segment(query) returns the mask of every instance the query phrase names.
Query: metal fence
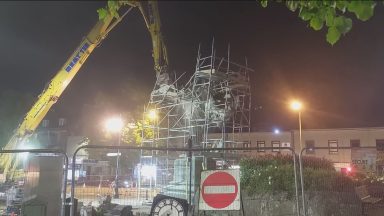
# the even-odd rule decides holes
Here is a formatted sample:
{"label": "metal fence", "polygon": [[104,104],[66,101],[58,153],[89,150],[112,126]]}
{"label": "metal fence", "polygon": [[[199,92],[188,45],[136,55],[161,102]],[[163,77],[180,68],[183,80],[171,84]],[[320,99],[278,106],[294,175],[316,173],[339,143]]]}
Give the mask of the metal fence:
{"label": "metal fence", "polygon": [[[200,171],[212,169],[237,169],[242,160],[241,211],[231,211],[231,215],[365,215],[373,216],[384,213],[384,179],[370,177],[382,172],[382,152],[377,150],[377,146],[356,148],[346,147],[321,147],[303,148],[297,156],[291,148],[251,148],[218,148],[214,149],[180,148],[160,148],[121,146],[101,146],[89,145],[78,148],[69,165],[65,153],[52,150],[4,150],[0,153],[19,154],[24,158],[21,169],[13,182],[7,182],[0,185],[0,198],[3,215],[14,213],[19,215],[39,209],[43,215],[84,215],[89,209],[93,209],[94,213],[107,205],[114,206],[132,206],[134,212],[150,213],[153,200],[160,194],[184,200],[188,205],[184,213],[190,215],[210,215],[218,212],[199,210],[200,188]],[[87,149],[88,157],[76,156],[81,149]],[[64,202],[66,197],[71,197],[71,201]]]}
{"label": "metal fence", "polygon": [[383,215],[384,209],[384,184],[373,178],[369,178],[372,174],[379,173],[377,169],[379,160],[377,158],[380,153],[376,146],[355,148],[351,147],[337,147],[330,146],[328,147],[319,147],[303,148],[299,153],[301,192],[302,201],[301,205],[303,215],[349,215],[353,216],[364,215]]}
{"label": "metal fence", "polygon": [[25,215],[31,212],[35,212],[35,214],[48,215],[64,215],[65,201],[66,181],[67,174],[66,169],[68,166],[68,158],[64,152],[56,150],[38,149],[27,149],[23,150],[0,150],[0,154],[12,154],[13,158],[17,159],[18,165],[14,172],[12,171],[13,176],[12,180],[8,179],[3,175],[2,183],[0,183],[0,207],[1,215]]}
{"label": "metal fence", "polygon": [[[122,146],[110,146],[89,145],[79,147],[73,156],[70,173],[71,183],[71,191],[67,190],[71,195],[71,215],[76,215],[84,211],[100,211],[103,207],[105,215],[116,206],[132,206],[135,213],[140,212],[149,214],[153,200],[159,194],[176,198],[186,203],[189,207],[183,211],[195,216],[207,213],[198,209],[199,195],[200,174],[203,170],[226,169],[237,169],[240,160],[246,155],[253,152],[257,155],[263,154],[268,155],[268,151],[272,152],[277,155],[286,155],[283,160],[288,160],[290,168],[287,175],[291,180],[288,187],[292,190],[289,195],[283,192],[281,187],[275,186],[283,183],[266,176],[275,169],[284,170],[287,164],[274,164],[264,170],[259,169],[260,173],[265,173],[266,190],[255,191],[264,194],[260,196],[247,196],[247,188],[242,189],[242,209],[238,213],[244,215],[253,215],[256,207],[255,203],[261,203],[271,191],[270,202],[278,202],[282,199],[287,199],[287,203],[290,207],[291,212],[285,215],[298,215],[299,204],[298,193],[298,178],[296,166],[296,157],[294,157],[293,149],[284,147],[276,148],[265,147],[261,148],[213,148],[209,149],[195,148],[165,148]],[[89,154],[87,158],[82,158],[76,153],[85,148]],[[271,212],[285,211],[279,208],[267,210]]]}

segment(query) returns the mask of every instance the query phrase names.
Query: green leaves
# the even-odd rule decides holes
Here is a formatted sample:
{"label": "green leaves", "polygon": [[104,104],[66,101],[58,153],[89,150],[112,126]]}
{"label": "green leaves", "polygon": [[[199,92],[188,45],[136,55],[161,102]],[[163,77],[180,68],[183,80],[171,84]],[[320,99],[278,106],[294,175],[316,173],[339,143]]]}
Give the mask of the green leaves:
{"label": "green leaves", "polygon": [[[288,155],[259,155],[254,158],[245,158],[240,161],[241,177],[241,186],[249,195],[258,194],[263,194],[286,193],[288,198],[294,198],[295,186],[294,170],[292,156]],[[309,191],[349,191],[353,190],[352,180],[344,177],[336,171],[331,161],[323,158],[311,157],[304,156],[302,159],[303,165],[303,174],[305,181],[305,188]]]}
{"label": "green leaves", "polygon": [[263,8],[264,6],[264,8],[267,7],[268,1],[269,0],[260,0],[260,2]]}
{"label": "green leaves", "polygon": [[336,18],[335,17],[334,26],[341,32],[339,33],[345,34],[351,30],[352,26],[352,19],[341,16]]}
{"label": "green leaves", "polygon": [[320,30],[323,26],[324,20],[321,18],[323,17],[315,16],[310,20],[310,26],[315,30]]}
{"label": "green leaves", "polygon": [[291,10],[293,12],[295,12],[299,5],[299,2],[297,1],[286,1],[286,5],[290,11]]}
{"label": "green leaves", "polygon": [[108,14],[109,14],[116,18],[119,18],[118,10],[122,4],[125,4],[125,2],[117,1],[113,1],[109,0],[107,6],[105,8],[101,8],[97,10],[98,16],[99,16],[99,20],[102,20],[106,18]]}
{"label": "green leaves", "polygon": [[108,1],[108,10],[111,14],[113,17],[118,18],[119,16],[118,12],[117,12],[120,6],[120,2],[118,1],[110,1],[112,0]]}
{"label": "green leaves", "polygon": [[376,4],[374,1],[351,1],[348,5],[347,7],[348,11],[355,13],[356,17],[361,20],[364,21],[366,21],[373,16],[374,8]]}
{"label": "green leaves", "polygon": [[[322,29],[325,23],[327,30],[326,38],[327,42],[333,45],[340,39],[341,35],[344,35],[350,31],[352,27],[352,19],[347,16],[351,15],[344,12],[348,11],[356,15],[359,20],[366,21],[372,17],[374,13],[374,9],[376,5],[376,1],[367,0],[363,1],[349,0],[316,0],[318,1],[310,0],[305,1],[303,0],[286,0],[288,1],[283,1],[287,7],[290,10],[294,12],[299,8],[299,13],[298,15],[303,21],[308,22],[310,27],[317,31]],[[267,0],[259,0],[263,7],[267,7]],[[282,1],[276,0],[274,1],[281,3]]]}
{"label": "green leaves", "polygon": [[332,45],[334,45],[339,39],[341,34],[340,33],[336,27],[330,27],[329,29],[328,27],[328,32],[326,36],[326,38],[327,42],[328,42]]}
{"label": "green leaves", "polygon": [[314,15],[315,14],[307,9],[303,8],[303,10],[302,8],[299,14],[299,16],[302,20],[307,21],[311,19]]}
{"label": "green leaves", "polygon": [[97,10],[98,16],[99,16],[99,20],[102,20],[107,16],[108,12],[105,8],[101,8]]}

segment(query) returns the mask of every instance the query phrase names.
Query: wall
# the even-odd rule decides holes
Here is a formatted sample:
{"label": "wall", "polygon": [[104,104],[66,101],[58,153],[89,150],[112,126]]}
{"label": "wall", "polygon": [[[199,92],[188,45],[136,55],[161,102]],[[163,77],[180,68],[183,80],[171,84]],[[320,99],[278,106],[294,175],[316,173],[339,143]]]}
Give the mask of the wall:
{"label": "wall", "polygon": [[[376,140],[384,139],[384,128],[343,128],[341,129],[309,129],[302,130],[302,146],[306,147],[306,141],[313,141],[316,148],[317,147],[326,147],[328,148],[330,139],[338,142],[338,147],[351,147],[351,140],[360,140],[360,147],[376,146]],[[326,149],[321,150],[317,149],[308,154],[304,151],[304,155],[312,156],[329,159],[334,163],[336,168],[339,169],[354,164],[359,168],[369,171],[375,171],[379,165],[379,170],[384,170],[384,152],[378,151],[375,149],[338,149],[338,151],[334,153],[330,153],[329,149]],[[265,141],[265,147],[272,147],[272,141],[279,141],[282,147],[283,142],[293,147],[298,154],[300,150],[299,137],[299,130],[294,130],[292,131],[283,131],[279,133],[267,132],[256,132],[236,134],[234,138],[237,141],[250,141],[250,147],[257,147],[257,141]],[[270,150],[266,150],[265,152],[249,151],[237,152],[249,156],[253,156],[259,154],[276,154]],[[210,134],[209,137],[216,138],[221,136],[221,134]],[[288,151],[281,151],[282,154],[291,153]],[[247,147],[245,146],[236,146],[239,147]]]}
{"label": "wall", "polygon": [[32,200],[33,199],[37,199],[43,203],[47,204],[47,216],[60,215],[60,210],[62,205],[61,194],[63,175],[63,161],[62,157],[54,157],[31,157],[28,164],[26,168],[26,176],[24,188],[24,197],[23,202]]}
{"label": "wall", "polygon": [[[307,193],[306,198],[308,199],[307,210],[307,216],[331,216],[329,215],[338,216],[360,216],[361,212],[361,208],[360,201],[355,194],[351,194],[330,192],[315,192],[311,193]],[[266,195],[259,195],[249,196],[243,193],[243,201],[244,215],[261,216],[296,216],[296,203],[295,199],[287,199],[284,194]],[[216,216],[220,215],[223,216],[242,216],[241,211],[208,211],[204,212],[202,211],[197,215]],[[372,216],[376,214],[368,214]]]}

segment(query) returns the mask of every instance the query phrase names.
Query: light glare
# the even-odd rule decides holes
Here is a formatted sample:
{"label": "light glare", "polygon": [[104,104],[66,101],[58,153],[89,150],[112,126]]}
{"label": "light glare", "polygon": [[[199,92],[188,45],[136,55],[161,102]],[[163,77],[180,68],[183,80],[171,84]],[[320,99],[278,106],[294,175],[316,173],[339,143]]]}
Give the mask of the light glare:
{"label": "light glare", "polygon": [[107,153],[107,155],[108,157],[112,157],[121,156],[121,155],[120,151],[119,153]]}
{"label": "light glare", "polygon": [[156,166],[152,165],[153,166],[149,165],[143,165],[141,168],[141,172],[142,176],[143,176],[147,178],[152,178],[156,176]]}
{"label": "light glare", "polygon": [[156,110],[154,109],[150,110],[148,113],[148,117],[150,120],[154,120],[157,119],[158,115]]}
{"label": "light glare", "polygon": [[120,132],[124,125],[123,126],[123,121],[122,119],[118,117],[114,117],[114,118],[109,119],[106,121],[106,125],[105,125],[107,130],[110,132]]}
{"label": "light glare", "polygon": [[296,110],[297,111],[302,109],[302,103],[300,101],[294,100],[296,101],[292,101],[291,104],[291,109]]}

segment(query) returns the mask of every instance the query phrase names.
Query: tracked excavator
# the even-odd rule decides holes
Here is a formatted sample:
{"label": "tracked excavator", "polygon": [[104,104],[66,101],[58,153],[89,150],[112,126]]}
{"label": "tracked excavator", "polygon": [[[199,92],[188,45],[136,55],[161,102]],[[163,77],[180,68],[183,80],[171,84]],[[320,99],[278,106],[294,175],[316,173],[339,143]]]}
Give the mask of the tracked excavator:
{"label": "tracked excavator", "polygon": [[[153,49],[152,55],[154,62],[154,68],[156,75],[156,82],[154,90],[152,94],[157,91],[168,91],[174,88],[167,71],[168,61],[167,52],[161,31],[161,25],[157,1],[143,1],[132,0],[128,1],[109,1],[102,13],[99,12],[100,19],[87,35],[83,39],[77,48],[63,65],[41,93],[32,107],[26,114],[22,121],[16,129],[14,134],[3,149],[25,149],[25,144],[35,131],[50,109],[59,99],[62,94],[72,80],[74,78],[95,48],[98,47],[116,25],[133,9],[138,9],[141,13],[151,37]],[[178,186],[170,185],[161,193],[157,195],[152,202],[151,215],[164,215],[162,214],[183,216],[187,215],[189,204],[192,200],[187,201],[185,191],[185,187],[179,190]],[[13,154],[2,154],[0,157],[0,165],[4,170],[4,175],[9,179],[13,179],[15,171],[19,166],[21,159]],[[193,180],[194,181],[192,190],[195,191],[199,181],[201,169],[201,164],[205,159],[201,156],[192,158]],[[175,167],[181,167],[177,164],[186,164],[187,158],[175,160]],[[127,8],[123,14],[119,16],[119,11],[124,10],[122,9]],[[190,172],[183,168],[179,173]],[[177,176],[174,181],[178,181]]]}
{"label": "tracked excavator", "polygon": [[[30,136],[33,134],[38,126],[50,109],[58,100],[73,78],[74,78],[95,48],[99,46],[112,30],[132,9],[137,8],[141,12],[152,40],[153,49],[154,69],[156,73],[157,81],[156,85],[163,85],[169,82],[167,71],[168,62],[167,53],[161,32],[161,24],[159,14],[157,1],[110,1],[104,10],[105,12],[96,24],[87,35],[83,39],[80,44],[40,94],[30,110],[26,114],[22,121],[16,129],[15,132],[3,149],[26,149],[25,144]],[[0,165],[4,170],[4,174],[8,179],[12,179],[16,170],[20,163],[20,156],[15,156],[15,154],[2,154],[0,157]],[[128,8],[121,16],[118,12],[124,8]]]}

